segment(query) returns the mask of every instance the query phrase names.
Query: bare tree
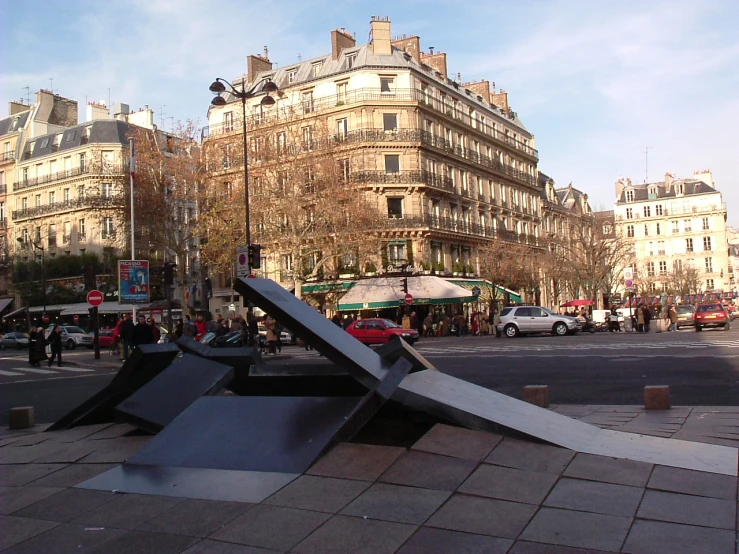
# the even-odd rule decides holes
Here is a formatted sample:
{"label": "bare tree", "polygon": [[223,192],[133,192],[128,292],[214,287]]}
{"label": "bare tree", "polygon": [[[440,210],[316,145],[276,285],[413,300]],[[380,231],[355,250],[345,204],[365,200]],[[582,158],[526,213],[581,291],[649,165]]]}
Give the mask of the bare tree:
{"label": "bare tree", "polygon": [[693,293],[699,292],[702,288],[703,282],[700,276],[700,272],[693,266],[674,263],[672,272],[668,274],[666,282],[668,288],[667,291],[670,294],[675,294],[683,296]]}
{"label": "bare tree", "polygon": [[500,239],[496,239],[478,248],[478,260],[480,276],[492,283],[493,287],[491,294],[491,309],[498,302],[498,287],[507,288],[514,287],[519,280],[520,270],[519,259],[527,247],[520,244],[508,242]]}

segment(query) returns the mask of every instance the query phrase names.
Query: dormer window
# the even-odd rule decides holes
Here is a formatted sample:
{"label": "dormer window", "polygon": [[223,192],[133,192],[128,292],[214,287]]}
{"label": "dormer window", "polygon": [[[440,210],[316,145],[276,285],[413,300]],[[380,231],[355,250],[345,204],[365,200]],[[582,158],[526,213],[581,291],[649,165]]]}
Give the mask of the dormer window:
{"label": "dormer window", "polygon": [[356,53],[348,55],[347,54],[346,60],[347,58],[347,69],[349,69],[353,68],[356,62],[356,57],[357,57]]}
{"label": "dormer window", "polygon": [[634,192],[633,190],[630,190],[626,191],[626,201],[629,202],[633,202],[634,200]]}
{"label": "dormer window", "polygon": [[294,82],[297,74],[297,69],[287,70],[287,74],[288,82],[289,84]]}
{"label": "dormer window", "polygon": [[318,77],[320,73],[322,66],[322,62],[319,62],[312,64],[311,69],[312,67],[312,73],[313,77]]}

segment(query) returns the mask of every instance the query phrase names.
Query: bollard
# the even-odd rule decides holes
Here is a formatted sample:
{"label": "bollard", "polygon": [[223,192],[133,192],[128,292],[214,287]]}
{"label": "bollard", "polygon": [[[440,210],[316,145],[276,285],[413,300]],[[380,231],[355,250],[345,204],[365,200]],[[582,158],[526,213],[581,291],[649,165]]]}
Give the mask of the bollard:
{"label": "bollard", "polygon": [[11,408],[9,412],[9,430],[18,430],[30,428],[35,425],[34,409],[33,405],[28,407],[19,407]]}
{"label": "bollard", "polygon": [[671,408],[670,394],[669,385],[662,385],[658,386],[644,386],[644,404],[646,410],[667,410]]}
{"label": "bollard", "polygon": [[524,387],[524,401],[543,408],[549,408],[549,385],[531,385]]}

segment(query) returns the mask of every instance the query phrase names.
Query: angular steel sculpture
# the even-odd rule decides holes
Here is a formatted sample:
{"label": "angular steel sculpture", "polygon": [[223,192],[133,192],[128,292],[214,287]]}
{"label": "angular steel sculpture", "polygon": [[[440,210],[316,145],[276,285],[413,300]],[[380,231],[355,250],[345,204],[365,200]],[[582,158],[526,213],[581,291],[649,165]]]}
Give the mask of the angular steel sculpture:
{"label": "angular steel sculpture", "polygon": [[137,346],[112,380],[106,387],[61,418],[50,427],[49,431],[61,430],[83,425],[114,422],[114,408],[122,402],[169,366],[179,353],[179,349],[174,343],[157,344]]}
{"label": "angular steel sculpture", "polygon": [[115,408],[115,416],[118,421],[126,422],[154,434],[159,432],[199,398],[216,394],[233,380],[234,370],[230,365],[221,364],[186,353],[181,359],[177,360]]}

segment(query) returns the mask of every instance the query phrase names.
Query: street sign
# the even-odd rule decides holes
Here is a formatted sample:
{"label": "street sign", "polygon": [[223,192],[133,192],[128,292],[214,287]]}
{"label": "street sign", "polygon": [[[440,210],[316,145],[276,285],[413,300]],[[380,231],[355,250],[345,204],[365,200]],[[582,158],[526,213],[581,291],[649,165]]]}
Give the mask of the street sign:
{"label": "street sign", "polygon": [[238,277],[245,277],[251,274],[249,265],[248,254],[248,245],[237,247],[236,272]]}
{"label": "street sign", "polygon": [[406,306],[407,305],[411,305],[413,302],[413,296],[409,293],[407,293],[404,298]]}
{"label": "street sign", "polygon": [[633,272],[633,267],[629,266],[629,267],[624,268],[624,281],[633,280],[634,275]]}
{"label": "street sign", "polygon": [[87,297],[87,301],[92,307],[99,306],[103,303],[104,296],[102,292],[98,290],[93,290],[88,293]]}
{"label": "street sign", "polygon": [[626,289],[627,288],[632,288],[633,286],[633,280],[631,279],[627,279],[625,282]]}

